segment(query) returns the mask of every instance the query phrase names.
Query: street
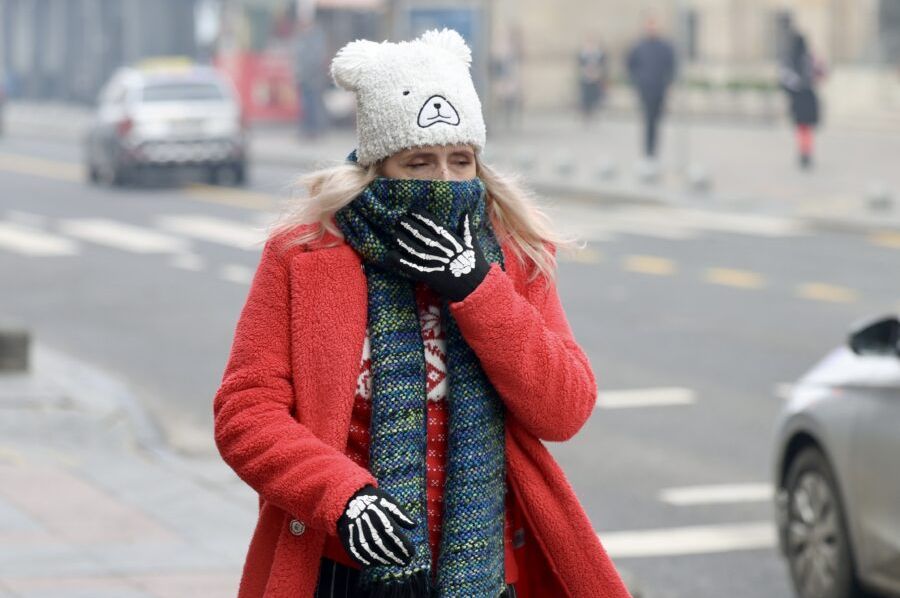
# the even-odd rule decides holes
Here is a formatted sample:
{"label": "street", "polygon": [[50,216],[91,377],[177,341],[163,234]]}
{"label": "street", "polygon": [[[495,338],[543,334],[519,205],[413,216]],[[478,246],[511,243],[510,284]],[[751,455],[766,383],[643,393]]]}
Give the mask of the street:
{"label": "street", "polygon": [[[636,577],[645,596],[652,598],[711,596],[785,598],[791,596],[785,565],[775,553],[770,481],[773,423],[788,385],[844,338],[853,321],[900,309],[896,285],[900,240],[890,235],[826,232],[785,217],[758,217],[667,206],[604,205],[551,197],[547,207],[562,230],[582,235],[587,248],[560,256],[559,291],[575,336],[592,361],[600,392],[599,404],[585,428],[570,442],[551,445],[609,552],[620,567]],[[190,457],[214,463],[211,403],[227,358],[235,324],[257,262],[267,222],[295,172],[287,166],[254,164],[249,189],[162,185],[123,189],[87,186],[77,145],[12,137],[0,140],[0,272],[7,292],[0,294],[0,316],[29,328],[36,342],[123,378],[169,443]],[[246,507],[251,513],[257,505],[248,493]]]}

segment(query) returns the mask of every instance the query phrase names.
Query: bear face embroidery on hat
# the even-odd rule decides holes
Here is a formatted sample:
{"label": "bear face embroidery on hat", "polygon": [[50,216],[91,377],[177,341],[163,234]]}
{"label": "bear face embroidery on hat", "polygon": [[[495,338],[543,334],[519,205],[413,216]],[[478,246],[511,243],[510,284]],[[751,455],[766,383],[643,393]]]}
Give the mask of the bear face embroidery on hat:
{"label": "bear face embroidery on hat", "polygon": [[[443,123],[455,126],[460,125],[460,118],[458,113],[449,101],[445,98],[439,95],[435,95],[428,99],[420,110],[417,123],[420,127],[425,128],[439,123]],[[441,114],[443,109],[449,114]]]}
{"label": "bear face embroidery on hat", "polygon": [[336,84],[355,93],[357,105],[357,162],[363,167],[405,149],[428,145],[471,144],[478,153],[484,148],[485,128],[481,105],[470,74],[471,51],[458,32],[448,29],[427,31],[417,39],[398,43],[357,40],[348,44],[338,51],[331,65],[331,72]]}

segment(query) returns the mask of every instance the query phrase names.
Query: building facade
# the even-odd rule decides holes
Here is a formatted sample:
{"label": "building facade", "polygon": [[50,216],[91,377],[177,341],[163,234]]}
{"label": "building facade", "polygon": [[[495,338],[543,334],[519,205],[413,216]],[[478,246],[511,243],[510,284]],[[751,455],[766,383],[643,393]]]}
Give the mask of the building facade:
{"label": "building facade", "polygon": [[93,102],[99,89],[117,66],[149,56],[166,55],[196,56],[193,3],[182,0],[155,0],[151,2],[140,0],[0,0],[0,75],[9,96],[18,98],[83,102]]}
{"label": "building facade", "polygon": [[826,63],[830,75],[823,89],[832,111],[854,113],[861,111],[884,110],[900,112],[900,0],[638,0],[627,2],[612,0],[567,0],[551,3],[540,0],[497,0],[494,11],[493,39],[502,39],[518,28],[522,43],[522,85],[526,109],[551,110],[573,108],[577,103],[576,67],[575,56],[583,39],[593,35],[609,54],[613,80],[621,87],[625,79],[624,63],[628,48],[634,42],[648,13],[655,14],[681,51],[681,79],[707,83],[709,87],[775,84],[779,56],[784,48],[784,32],[789,23],[805,33],[815,54]]}

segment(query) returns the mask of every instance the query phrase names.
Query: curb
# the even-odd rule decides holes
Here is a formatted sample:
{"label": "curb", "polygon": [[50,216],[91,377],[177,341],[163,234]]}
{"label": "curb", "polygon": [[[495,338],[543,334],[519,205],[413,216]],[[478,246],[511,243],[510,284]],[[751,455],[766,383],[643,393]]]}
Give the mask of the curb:
{"label": "curb", "polygon": [[153,452],[170,452],[161,429],[142,407],[140,401],[124,381],[98,367],[35,342],[33,346],[31,376],[40,384],[52,390],[63,402],[108,422],[123,420],[130,426],[136,442],[143,448]]}

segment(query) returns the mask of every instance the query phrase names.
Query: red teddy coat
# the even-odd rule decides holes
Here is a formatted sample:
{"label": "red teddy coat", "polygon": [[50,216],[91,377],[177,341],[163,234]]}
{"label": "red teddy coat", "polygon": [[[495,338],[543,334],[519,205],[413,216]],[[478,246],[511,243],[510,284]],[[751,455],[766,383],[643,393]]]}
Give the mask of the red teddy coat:
{"label": "red teddy coat", "polygon": [[[378,485],[373,475],[344,455],[367,320],[367,284],[359,254],[341,239],[328,233],[320,241],[284,249],[281,235],[267,241],[238,322],[230,355],[213,407],[216,444],[225,462],[259,494],[259,520],[249,545],[238,598],[300,598],[314,594],[324,543],[352,494],[367,484]],[[566,479],[540,440],[562,441],[572,437],[590,416],[598,394],[589,361],[573,337],[552,282],[542,275],[526,285],[526,272],[504,245],[506,272],[493,263],[485,279],[466,299],[449,305],[463,335],[507,407],[506,446],[510,517],[524,523],[524,545],[514,551],[519,571],[519,596],[591,598],[629,598],[628,592]]]}

